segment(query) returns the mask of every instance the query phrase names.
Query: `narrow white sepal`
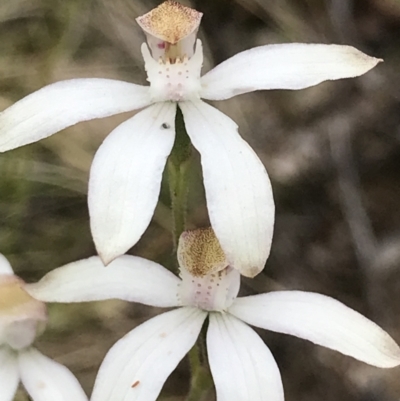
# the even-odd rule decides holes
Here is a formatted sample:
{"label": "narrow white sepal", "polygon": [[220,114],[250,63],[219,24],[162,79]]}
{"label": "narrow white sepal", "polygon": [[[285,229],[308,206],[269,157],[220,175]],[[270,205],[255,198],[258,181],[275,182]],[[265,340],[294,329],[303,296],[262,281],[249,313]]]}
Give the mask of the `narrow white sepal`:
{"label": "narrow white sepal", "polygon": [[230,265],[246,276],[253,277],[263,269],[269,254],[272,240],[274,221],[274,204],[271,186],[265,167],[251,148],[239,135],[234,121],[213,107],[201,101],[180,103],[180,107],[183,113],[186,127],[193,144],[200,153],[208,208],[211,224],[226,255]]}
{"label": "narrow white sepal", "polygon": [[278,367],[270,351],[253,329],[234,317],[228,314],[212,313],[210,317],[210,322],[207,334],[207,347],[211,371],[215,383],[218,401],[246,400],[257,401],[283,401],[284,397],[282,381]]}
{"label": "narrow white sepal", "polygon": [[80,384],[73,374],[64,366],[45,356],[35,349],[31,348],[20,352],[18,356],[18,360],[22,383],[31,397],[35,401],[87,401],[88,400]]}
{"label": "narrow white sepal", "polygon": [[61,130],[82,121],[105,117],[124,112],[139,109],[151,104],[149,87],[142,86],[117,80],[92,78],[90,79],[75,79],[58,82],[47,86],[25,97],[7,109],[0,113],[0,152],[4,152],[27,144],[35,142],[52,135]]}
{"label": "narrow white sepal", "polygon": [[52,270],[37,283],[26,285],[25,289],[35,298],[44,302],[77,302],[94,301],[110,299],[120,299],[160,307],[170,307],[180,305],[177,296],[180,279],[159,264],[136,256],[124,255],[114,260],[106,268],[99,257],[93,257],[68,264],[62,267]]}
{"label": "narrow white sepal", "polygon": [[0,254],[0,275],[4,274],[5,275],[13,275],[14,273],[10,263],[4,255]]}
{"label": "narrow white sepal", "polygon": [[16,352],[7,347],[3,346],[4,347],[0,347],[0,401],[12,401],[18,386],[19,380],[19,374],[17,356]]}
{"label": "narrow white sepal", "polygon": [[203,76],[201,80],[202,88],[200,95],[203,99],[214,100],[223,100],[241,94],[258,90],[273,89],[289,89],[294,90],[301,89],[316,85],[324,81],[355,77],[364,74],[382,60],[371,57],[350,46],[315,44],[306,44],[292,43],[261,46],[239,53],[219,65]]}
{"label": "narrow white sepal", "polygon": [[176,367],[180,361],[195,343],[207,314],[199,309],[186,307],[165,313],[149,320],[136,328],[126,335],[113,346],[106,356],[100,368],[95,384],[91,401],[114,401],[118,400],[131,401],[155,401],[159,394],[167,378]]}
{"label": "narrow white sepal", "polygon": [[107,264],[117,257],[123,254],[138,241],[149,224],[158,200],[163,172],[167,158],[171,151],[175,136],[175,124],[176,104],[167,102],[153,105],[142,111],[116,128],[104,141],[95,156],[90,173],[88,201],[89,206],[91,229],[96,248],[104,263]]}
{"label": "narrow white sepal", "polygon": [[293,335],[332,349],[374,366],[385,368],[394,367],[400,365],[400,348],[386,332],[370,320],[335,299],[316,293],[297,291],[279,291],[236,299],[229,312],[246,322],[252,325],[277,332]]}

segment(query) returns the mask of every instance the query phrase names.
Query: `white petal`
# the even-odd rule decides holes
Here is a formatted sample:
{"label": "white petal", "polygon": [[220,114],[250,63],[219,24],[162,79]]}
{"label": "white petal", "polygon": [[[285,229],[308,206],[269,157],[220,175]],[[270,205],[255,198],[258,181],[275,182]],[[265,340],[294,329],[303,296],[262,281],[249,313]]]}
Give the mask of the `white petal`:
{"label": "white petal", "polygon": [[368,56],[351,46],[313,44],[304,44],[295,43],[291,44],[280,44],[257,47],[240,53],[225,61],[203,76],[201,80],[202,86],[200,97],[211,100],[223,100],[244,93],[267,89],[301,89],[316,85],[324,81],[354,77],[364,74],[375,66],[381,60]]}
{"label": "white petal", "polygon": [[12,268],[9,262],[5,256],[1,254],[0,255],[0,275],[4,274],[7,275],[13,275],[14,273]]}
{"label": "white petal", "polygon": [[88,199],[92,234],[98,252],[105,264],[124,253],[138,241],[150,222],[158,200],[162,176],[166,161],[174,143],[176,103],[160,103],[147,108],[119,126],[106,138],[96,154],[91,168],[89,184],[89,194]]}
{"label": "white petal", "polygon": [[364,316],[332,298],[320,294],[297,291],[279,291],[237,299],[228,311],[251,325],[274,331],[293,335],[332,349],[353,357],[368,364],[384,368],[394,367],[400,364],[400,349],[393,339],[382,329]]}
{"label": "white petal", "polygon": [[10,349],[6,347],[1,347],[0,350],[0,401],[12,401],[18,386],[19,380],[19,374],[17,358],[16,353]]}
{"label": "white petal", "polygon": [[177,296],[180,279],[159,264],[150,261],[139,257],[125,255],[116,259],[105,267],[99,257],[93,257],[68,264],[64,266],[51,271],[37,283],[26,285],[25,289],[35,298],[45,302],[72,302],[95,301],[115,298],[160,307],[179,306]]}
{"label": "white petal", "polygon": [[284,397],[282,383],[278,367],[270,351],[253,329],[229,314],[212,313],[210,317],[210,322],[207,334],[207,346],[210,366],[216,388],[218,401],[283,401]]}
{"label": "white petal", "polygon": [[149,87],[142,86],[120,81],[107,79],[76,79],[58,82],[47,86],[27,96],[4,111],[0,115],[0,152],[4,152],[45,138],[67,127],[82,121],[105,117],[116,114],[145,107],[151,103],[149,92]]}
{"label": "white petal", "polygon": [[195,343],[207,314],[200,310],[192,308],[181,308],[163,314],[154,318],[139,326],[126,335],[113,346],[103,361],[96,379],[91,401],[151,401],[156,400],[166,379],[176,367],[179,362]]}
{"label": "white petal", "polygon": [[210,221],[231,266],[237,269],[245,276],[253,277],[262,270],[269,254],[272,239],[274,220],[274,205],[271,186],[267,173],[263,165],[253,150],[240,136],[237,131],[237,126],[230,118],[204,102],[186,102],[180,104],[184,117],[186,127],[193,144],[200,153]]}
{"label": "white petal", "polygon": [[19,352],[18,360],[22,383],[34,401],[87,401],[87,398],[80,384],[73,374],[64,366],[43,355],[35,349],[32,348]]}

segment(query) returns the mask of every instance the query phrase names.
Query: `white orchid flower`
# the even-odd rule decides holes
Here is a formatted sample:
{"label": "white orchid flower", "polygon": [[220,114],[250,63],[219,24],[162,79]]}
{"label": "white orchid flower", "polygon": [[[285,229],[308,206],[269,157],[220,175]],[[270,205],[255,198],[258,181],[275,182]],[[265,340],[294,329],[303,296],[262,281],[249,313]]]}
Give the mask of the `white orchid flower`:
{"label": "white orchid flower", "polygon": [[44,327],[47,320],[46,304],[31,297],[24,289],[25,283],[15,275],[7,259],[0,253],[0,401],[13,401],[20,380],[23,384],[33,401],[87,401],[87,397],[77,380],[67,368],[45,356],[31,346],[36,336]]}
{"label": "white orchid flower", "polygon": [[257,47],[237,54],[201,77],[203,58],[202,44],[196,37],[202,14],[169,0],[137,20],[147,35],[147,44],[141,46],[150,87],[120,81],[105,79],[73,79],[52,84],[24,98],[0,114],[0,153],[43,139],[79,122],[109,116],[119,113],[146,108],[116,128],[105,140],[97,152],[91,167],[88,198],[92,233],[97,250],[105,265],[124,253],[138,241],[150,222],[158,199],[163,170],[175,139],[175,118],[177,103],[182,111],[187,131],[194,146],[200,152],[208,209],[211,223],[232,267],[239,269],[243,275],[253,277],[262,270],[270,251],[274,220],[274,203],[270,184],[265,168],[255,153],[238,133],[236,123],[219,111],[201,100],[224,100],[243,93],[267,89],[303,89],[325,81],[360,76],[372,68],[380,61],[348,46],[315,44],[282,44]]}
{"label": "white orchid flower", "polygon": [[400,365],[400,348],[389,335],[374,323],[355,311],[328,296],[300,291],[279,291],[259,295],[237,298],[240,284],[240,273],[229,266],[219,245],[211,230],[198,230],[184,233],[181,237],[178,251],[181,279],[156,263],[138,257],[125,255],[114,260],[109,267],[104,267],[100,259],[95,257],[79,261],[54,270],[37,283],[27,286],[30,294],[46,302],[76,302],[100,300],[115,298],[160,307],[180,307],[149,320],[128,333],[111,348],[101,365],[90,401],[152,401],[156,400],[167,378],[194,344],[208,315],[207,345],[209,361],[216,388],[218,401],[283,401],[284,397],[279,370],[271,353],[262,340],[248,324],[269,330],[293,335],[340,352],[372,365],[383,368],[394,367]]}

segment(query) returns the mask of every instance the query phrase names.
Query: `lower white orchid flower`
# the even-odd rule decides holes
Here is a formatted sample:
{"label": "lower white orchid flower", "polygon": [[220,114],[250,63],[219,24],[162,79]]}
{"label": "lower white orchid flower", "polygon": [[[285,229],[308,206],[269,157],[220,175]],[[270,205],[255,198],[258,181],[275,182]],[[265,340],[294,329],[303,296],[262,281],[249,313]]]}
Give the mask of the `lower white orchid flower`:
{"label": "lower white orchid flower", "polygon": [[79,122],[139,109],[146,108],[116,128],[105,140],[96,154],[91,168],[88,199],[92,234],[97,250],[105,265],[124,253],[138,241],[150,222],[158,199],[163,170],[175,139],[175,118],[177,103],[182,111],[187,131],[194,146],[200,152],[208,208],[211,224],[232,267],[240,270],[241,274],[252,277],[262,270],[270,251],[274,220],[274,205],[270,183],[265,168],[255,153],[238,133],[236,123],[219,111],[201,100],[221,100],[252,91],[268,89],[303,89],[325,81],[360,76],[372,68],[380,61],[349,46],[314,44],[282,44],[257,47],[237,54],[201,77],[203,54],[201,42],[196,37],[202,14],[173,1],[167,1],[137,20],[146,33],[148,45],[142,44],[142,52],[150,86],[142,86],[120,81],[105,79],[74,79],[51,84],[21,100],[0,114],[0,153],[38,141]]}
{"label": "lower white orchid flower", "polygon": [[280,401],[284,399],[282,384],[278,367],[270,351],[255,331],[248,324],[274,331],[293,335],[340,352],[372,365],[383,368],[394,367],[400,365],[400,349],[391,337],[377,325],[360,314],[334,299],[320,294],[297,291],[279,291],[259,295],[237,298],[240,284],[240,273],[229,266],[219,245],[211,230],[198,230],[182,234],[179,245],[178,254],[181,274],[180,279],[158,264],[138,257],[125,255],[114,260],[109,267],[104,267],[100,259],[95,257],[79,261],[54,270],[37,283],[27,286],[31,295],[47,302],[80,302],[116,298],[159,307],[180,307],[149,320],[128,333],[110,349],[99,370],[91,401],[152,401],[156,400],[167,378],[195,343],[205,319],[208,315],[207,343],[209,362],[216,389],[218,401]]}
{"label": "lower white orchid flower", "polygon": [[86,395],[75,377],[66,367],[48,358],[31,346],[38,333],[43,330],[47,320],[46,304],[31,297],[24,289],[25,283],[15,275],[9,263],[4,256],[0,254],[0,401],[12,401],[16,392],[20,380],[33,401],[87,401]]}

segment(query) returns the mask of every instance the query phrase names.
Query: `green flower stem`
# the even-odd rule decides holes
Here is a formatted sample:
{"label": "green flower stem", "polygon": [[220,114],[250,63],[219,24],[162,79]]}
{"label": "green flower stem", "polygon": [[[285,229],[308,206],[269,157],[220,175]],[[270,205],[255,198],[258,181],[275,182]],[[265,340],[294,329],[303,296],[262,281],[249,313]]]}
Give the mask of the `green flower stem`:
{"label": "green flower stem", "polygon": [[189,184],[188,176],[190,171],[191,155],[191,144],[190,139],[187,134],[181,110],[178,107],[175,121],[176,131],[176,136],[174,145],[170,156],[167,163],[169,185],[170,191],[173,226],[173,233],[174,247],[176,251],[180,235],[186,229],[186,223],[187,201]]}
{"label": "green flower stem", "polygon": [[189,352],[189,358],[191,370],[191,381],[189,393],[185,401],[201,401],[205,396],[208,392],[212,385],[212,380],[208,368],[202,366],[200,355],[200,347],[197,343]]}
{"label": "green flower stem", "polygon": [[[175,126],[176,134],[174,146],[167,162],[169,188],[171,199],[172,221],[172,233],[175,251],[177,250],[179,238],[182,233],[186,228],[186,223],[187,201],[189,190],[189,179],[192,150],[190,139],[187,133],[181,110],[178,107],[175,119]],[[189,352],[189,359],[191,374],[190,391],[185,401],[201,401],[208,392],[212,385],[211,375],[207,366],[202,363],[204,356],[202,350],[201,335],[198,342]]]}
{"label": "green flower stem", "polygon": [[[179,238],[182,233],[186,228],[187,201],[189,189],[189,178],[191,163],[191,155],[192,151],[191,142],[186,130],[181,110],[178,107],[175,121],[176,133],[175,142],[170,156],[167,163],[168,179],[170,192],[173,228],[172,232],[175,252],[177,249]],[[210,388],[212,383],[208,367],[203,365],[202,360],[202,344],[200,338],[198,342],[189,352],[189,359],[191,370],[191,381],[189,393],[186,401],[200,401]]]}

